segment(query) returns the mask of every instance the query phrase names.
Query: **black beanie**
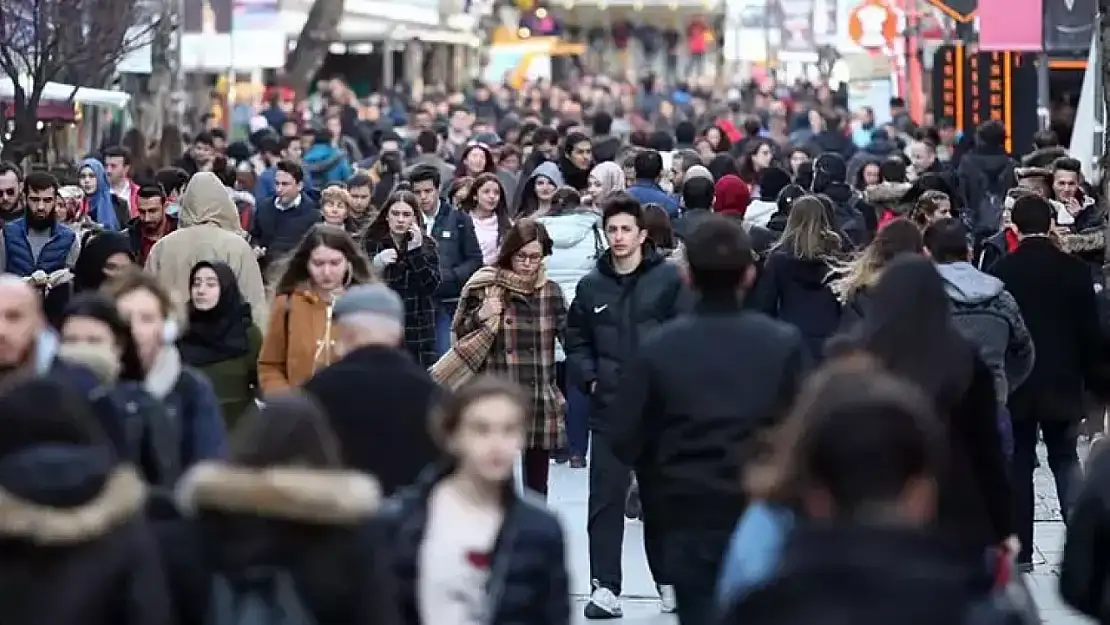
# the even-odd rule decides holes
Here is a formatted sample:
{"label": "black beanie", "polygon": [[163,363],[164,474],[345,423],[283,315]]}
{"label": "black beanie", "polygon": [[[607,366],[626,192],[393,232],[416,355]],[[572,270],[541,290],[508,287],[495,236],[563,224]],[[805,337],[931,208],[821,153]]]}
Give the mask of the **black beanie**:
{"label": "black beanie", "polygon": [[791,183],[791,175],[780,167],[770,167],[760,173],[759,187],[760,189],[760,200],[770,202],[775,202],[783,188]]}

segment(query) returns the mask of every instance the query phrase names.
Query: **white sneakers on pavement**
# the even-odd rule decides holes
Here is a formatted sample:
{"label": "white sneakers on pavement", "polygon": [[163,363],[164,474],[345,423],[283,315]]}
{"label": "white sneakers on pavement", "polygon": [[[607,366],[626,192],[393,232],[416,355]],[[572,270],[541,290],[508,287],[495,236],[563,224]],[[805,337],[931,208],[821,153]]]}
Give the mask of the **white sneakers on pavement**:
{"label": "white sneakers on pavement", "polygon": [[675,613],[677,605],[675,590],[672,585],[662,585],[657,588],[660,596],[660,608],[662,613],[667,614]]}
{"label": "white sneakers on pavement", "polygon": [[592,620],[610,619],[621,618],[623,615],[619,599],[611,590],[600,585],[597,580],[593,580],[592,583],[593,590],[589,600],[584,609],[584,614],[585,618]]}

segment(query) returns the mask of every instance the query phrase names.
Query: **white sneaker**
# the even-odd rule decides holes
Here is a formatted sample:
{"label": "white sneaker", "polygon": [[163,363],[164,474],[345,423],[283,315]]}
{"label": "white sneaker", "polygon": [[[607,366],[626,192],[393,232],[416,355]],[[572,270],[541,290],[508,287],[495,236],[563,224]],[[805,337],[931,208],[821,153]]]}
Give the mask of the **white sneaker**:
{"label": "white sneaker", "polygon": [[585,618],[592,620],[621,618],[623,615],[619,599],[610,589],[603,587],[595,580],[592,581],[593,591],[589,600],[584,609],[584,614]]}
{"label": "white sneaker", "polygon": [[676,596],[674,587],[671,585],[661,585],[657,587],[660,597],[660,608],[662,613],[669,614],[676,612],[677,604]]}

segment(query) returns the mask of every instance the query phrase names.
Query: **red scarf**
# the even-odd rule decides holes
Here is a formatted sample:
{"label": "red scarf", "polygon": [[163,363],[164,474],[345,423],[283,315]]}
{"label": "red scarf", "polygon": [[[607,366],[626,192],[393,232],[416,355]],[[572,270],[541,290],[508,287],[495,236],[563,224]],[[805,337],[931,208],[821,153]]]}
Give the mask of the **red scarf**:
{"label": "red scarf", "polygon": [[1011,253],[1015,251],[1019,244],[1019,238],[1016,232],[1011,228],[1007,228],[1004,235],[1007,253]]}

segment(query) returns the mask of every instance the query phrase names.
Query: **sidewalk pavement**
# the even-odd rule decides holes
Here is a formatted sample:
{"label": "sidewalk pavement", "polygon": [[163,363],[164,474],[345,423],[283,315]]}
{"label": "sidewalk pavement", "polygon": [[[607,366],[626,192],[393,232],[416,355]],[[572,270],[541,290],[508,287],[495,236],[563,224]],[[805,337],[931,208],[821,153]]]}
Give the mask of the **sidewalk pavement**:
{"label": "sidewalk pavement", "polygon": [[[1093,623],[1063,605],[1055,588],[1064,539],[1064,527],[1055,493],[1055,487],[1041,446],[1041,468],[1035,472],[1036,495],[1034,571],[1028,577],[1030,589],[1041,610],[1042,621],[1048,625],[1089,625]],[[571,578],[571,592],[575,599],[573,618],[575,624],[589,623],[581,614],[590,591],[588,545],[586,528],[588,483],[588,469],[572,469],[565,465],[552,465],[549,497],[551,507],[561,516],[567,536],[567,555]],[[654,583],[649,572],[644,551],[642,525],[630,520],[625,526],[623,558],[623,586],[622,603],[624,617],[620,622],[626,625],[677,625],[677,620],[671,615],[661,614]],[[1080,444],[1081,457],[1085,457],[1086,445]]]}

